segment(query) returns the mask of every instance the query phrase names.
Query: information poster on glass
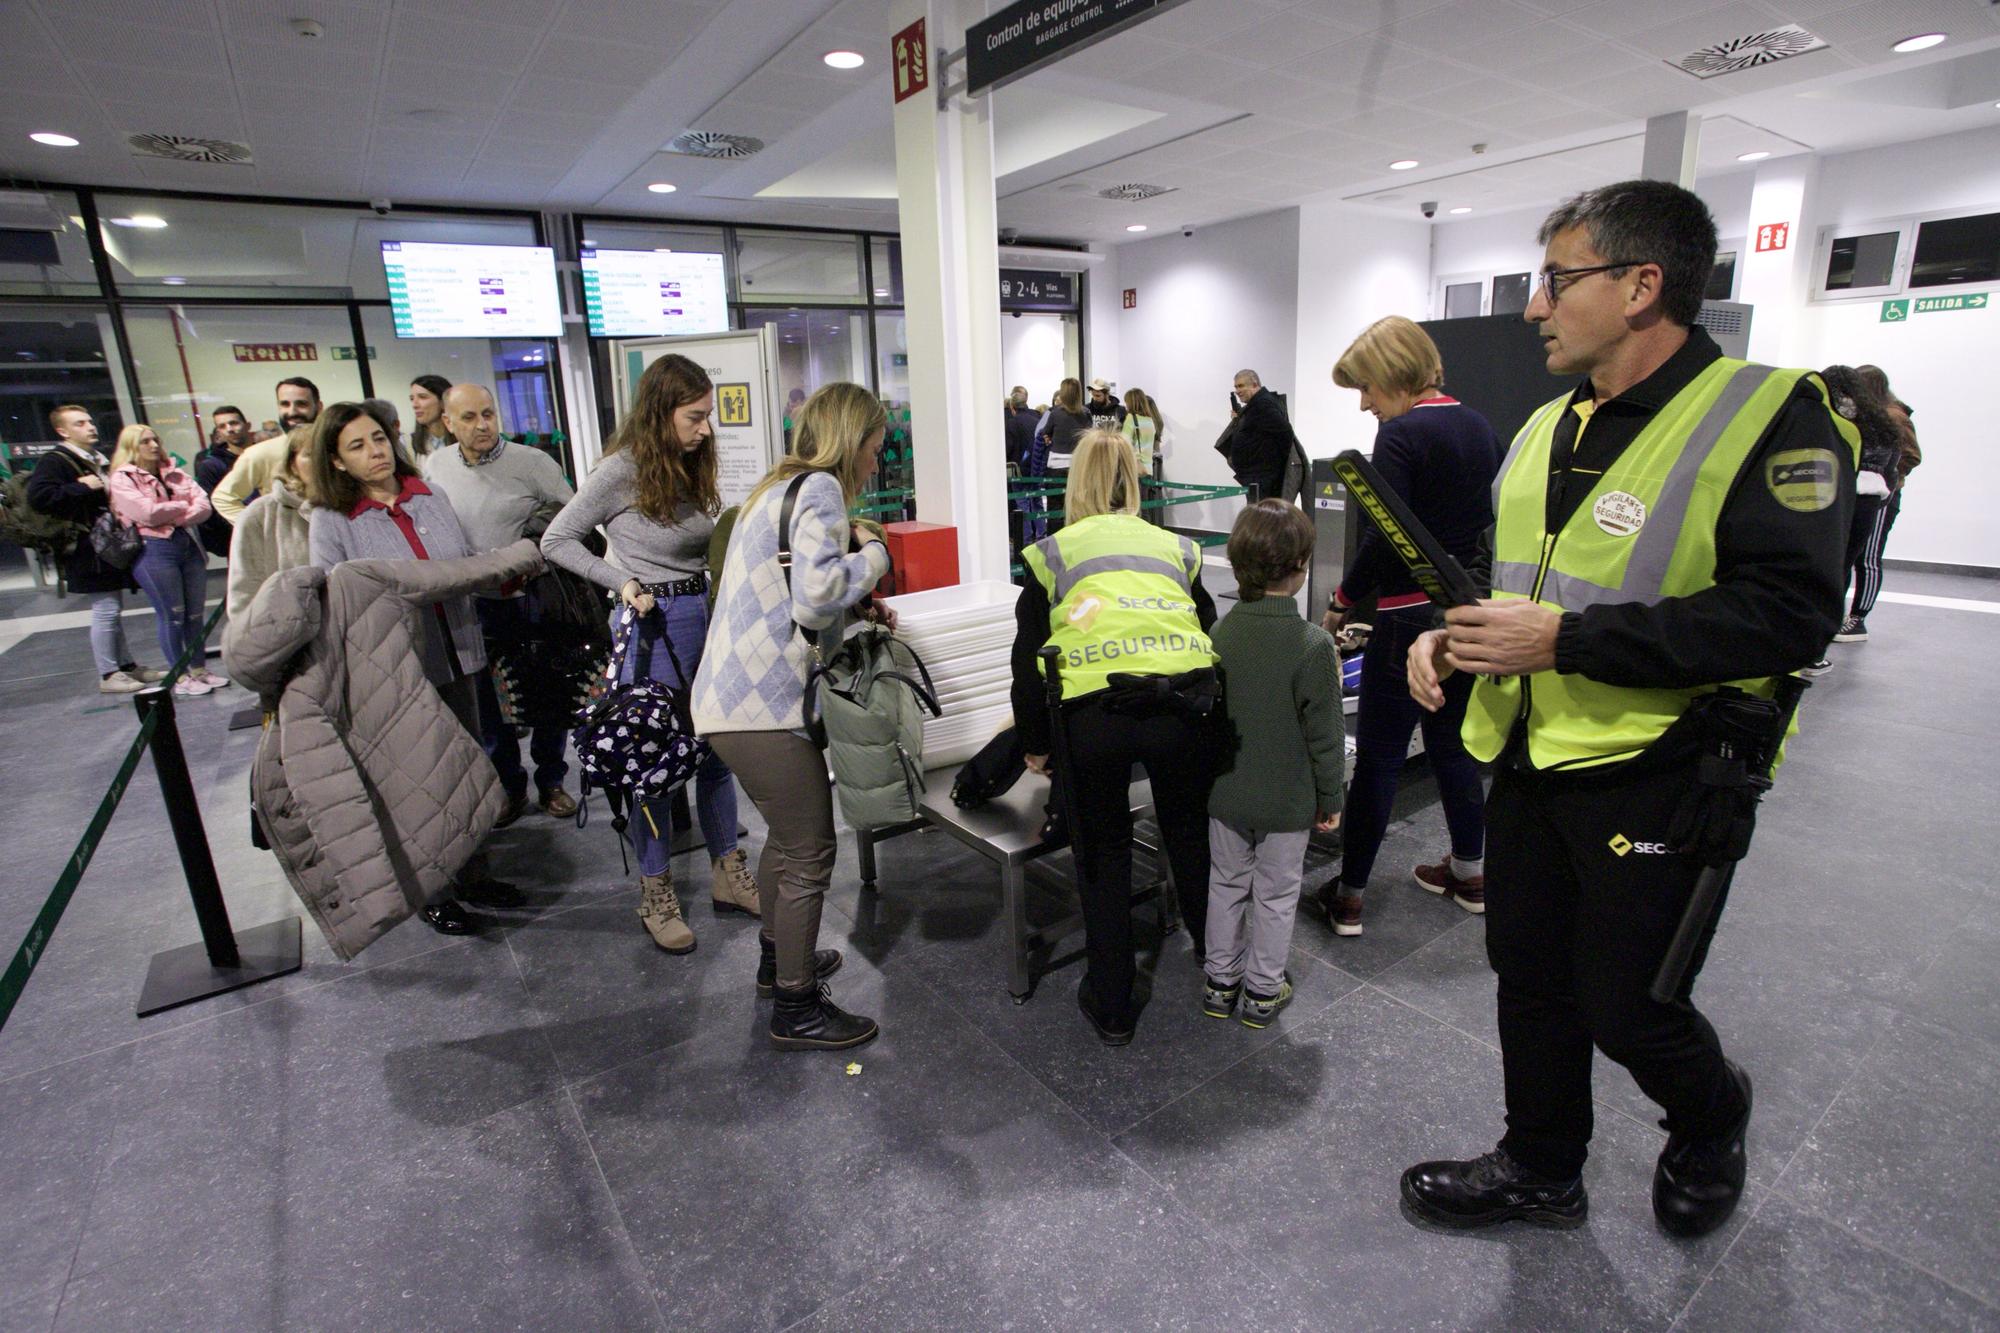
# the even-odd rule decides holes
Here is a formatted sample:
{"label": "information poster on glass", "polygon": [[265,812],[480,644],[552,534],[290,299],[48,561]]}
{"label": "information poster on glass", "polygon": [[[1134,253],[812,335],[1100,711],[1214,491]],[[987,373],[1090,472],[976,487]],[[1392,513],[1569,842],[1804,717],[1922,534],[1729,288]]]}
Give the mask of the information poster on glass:
{"label": "information poster on glass", "polygon": [[723,255],[693,252],[587,249],[580,250],[581,272],[590,335],[611,337],[678,336],[724,331],[729,325]]}
{"label": "information poster on glass", "polygon": [[553,338],[561,336],[561,314],[552,249],[546,247],[383,241],[382,253],[396,336],[403,338]]}
{"label": "information poster on glass", "polygon": [[632,409],[639,380],[648,366],[671,352],[687,356],[703,367],[716,388],[712,418],[718,461],[718,487],[724,507],[742,503],[761,477],[784,455],[784,445],[776,379],[777,350],[775,325],[767,327],[691,337],[624,340],[616,343],[613,360],[614,390],[620,416]]}

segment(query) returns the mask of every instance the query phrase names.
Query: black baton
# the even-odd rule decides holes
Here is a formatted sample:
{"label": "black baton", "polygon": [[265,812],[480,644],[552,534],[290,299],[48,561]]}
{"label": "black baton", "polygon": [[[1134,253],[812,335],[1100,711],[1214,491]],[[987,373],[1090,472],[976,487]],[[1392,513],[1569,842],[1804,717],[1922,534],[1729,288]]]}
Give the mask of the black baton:
{"label": "black baton", "polygon": [[[1706,866],[1699,876],[1666,953],[1649,988],[1650,999],[1663,1004],[1675,1001],[1704,929],[1710,924],[1718,899],[1731,882],[1737,862],[1732,861],[1719,866]],[[1809,681],[1795,675],[1781,678],[1773,699],[1780,706],[1775,733],[1771,743],[1771,762],[1762,769],[1767,780],[1776,765],[1777,755]]]}

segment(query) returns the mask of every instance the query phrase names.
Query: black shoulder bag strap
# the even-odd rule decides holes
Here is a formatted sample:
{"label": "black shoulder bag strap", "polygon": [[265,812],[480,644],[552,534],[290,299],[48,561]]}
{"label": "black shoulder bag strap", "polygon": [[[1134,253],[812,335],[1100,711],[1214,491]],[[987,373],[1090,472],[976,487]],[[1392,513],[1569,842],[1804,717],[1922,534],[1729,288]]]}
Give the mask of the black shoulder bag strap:
{"label": "black shoulder bag strap", "polygon": [[[798,494],[806,479],[815,474],[809,471],[799,473],[789,483],[783,496],[777,529],[777,558],[784,575],[788,598],[788,618],[790,614],[792,588],[792,563],[791,536]],[[795,633],[806,639],[810,647],[815,644],[814,636],[797,623],[795,617],[791,617]]]}

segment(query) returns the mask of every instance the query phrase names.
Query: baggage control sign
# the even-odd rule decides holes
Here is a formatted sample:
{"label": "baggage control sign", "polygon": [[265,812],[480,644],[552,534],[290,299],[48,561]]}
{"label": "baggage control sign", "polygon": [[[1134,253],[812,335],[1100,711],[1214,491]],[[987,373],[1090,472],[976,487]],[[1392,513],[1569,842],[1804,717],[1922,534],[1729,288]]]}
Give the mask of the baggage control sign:
{"label": "baggage control sign", "polygon": [[1145,19],[1172,9],[1185,0],[1020,0],[966,29],[967,91],[971,96],[996,88]]}

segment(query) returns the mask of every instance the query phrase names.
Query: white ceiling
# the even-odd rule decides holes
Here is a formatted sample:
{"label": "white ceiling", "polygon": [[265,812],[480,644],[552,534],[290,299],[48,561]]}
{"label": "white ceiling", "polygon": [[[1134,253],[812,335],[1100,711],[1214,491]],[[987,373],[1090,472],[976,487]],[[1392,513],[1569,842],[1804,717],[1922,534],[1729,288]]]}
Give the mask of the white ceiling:
{"label": "white ceiling", "polygon": [[[292,196],[587,209],[661,217],[894,229],[885,0],[63,0],[5,0],[0,18],[0,176]],[[1001,224],[1047,239],[1122,241],[1126,226],[1208,223],[1328,195],[1410,215],[1421,198],[1483,211],[1534,204],[1636,169],[1643,118],[1674,109],[1704,112],[1703,168],[1731,167],[1740,152],[1838,150],[2000,124],[2000,7],[1983,0],[1682,0],[1191,0],[1005,90],[995,108]],[[1669,67],[1669,57],[1793,21],[1812,29],[1829,48],[1745,73],[1702,82]],[[176,164],[131,155],[123,136],[138,130],[248,142],[254,166]],[[754,135],[770,146],[744,163],[706,162],[660,152],[662,143],[690,127]],[[1170,188],[1144,203],[1105,202],[1096,191],[1130,181]],[[1953,40],[1920,56],[1891,55],[1894,39],[1935,29]],[[869,55],[863,70],[834,72],[819,57],[841,46]],[[43,148],[25,135],[55,129],[83,140],[78,149]],[[323,24],[325,36],[307,42],[288,26],[302,16]],[[1408,156],[1423,165],[1393,174],[1386,163]],[[657,179],[679,186],[672,196],[646,192]]]}

